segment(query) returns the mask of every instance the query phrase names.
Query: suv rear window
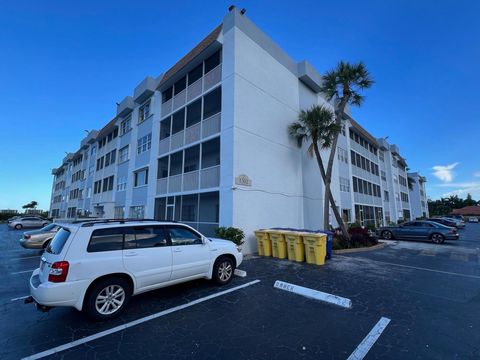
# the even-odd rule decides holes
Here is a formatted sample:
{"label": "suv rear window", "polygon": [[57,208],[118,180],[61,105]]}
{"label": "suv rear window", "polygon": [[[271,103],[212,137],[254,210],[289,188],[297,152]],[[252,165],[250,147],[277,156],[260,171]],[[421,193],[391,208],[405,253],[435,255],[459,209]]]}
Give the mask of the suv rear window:
{"label": "suv rear window", "polygon": [[69,230],[65,228],[61,228],[55,235],[54,237],[48,246],[46,250],[46,252],[53,254],[60,254],[64,247],[67,240],[70,235],[71,234]]}

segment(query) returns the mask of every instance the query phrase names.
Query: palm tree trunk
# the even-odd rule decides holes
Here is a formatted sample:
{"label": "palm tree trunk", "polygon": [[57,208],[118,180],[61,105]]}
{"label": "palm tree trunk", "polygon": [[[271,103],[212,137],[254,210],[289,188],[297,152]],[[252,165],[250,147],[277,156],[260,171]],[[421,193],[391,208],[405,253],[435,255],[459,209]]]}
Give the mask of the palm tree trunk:
{"label": "palm tree trunk", "polygon": [[[330,189],[334,157],[335,157],[338,140],[340,133],[338,133],[334,138],[332,144],[328,161],[324,183],[325,183],[325,193],[331,194],[331,189]],[[335,121],[338,126],[341,127],[345,108],[348,101],[348,96],[344,95],[341,100],[336,112],[336,119]],[[341,216],[336,215],[336,219],[345,237],[349,238],[348,230]],[[335,215],[335,210],[338,214],[338,210],[333,200],[333,196],[332,195],[330,203]],[[324,214],[329,211],[328,204],[325,203]]]}
{"label": "palm tree trunk", "polygon": [[[330,190],[330,187],[325,186],[325,192],[324,203],[326,203],[326,208],[328,213],[329,213],[329,208],[328,203],[330,202],[336,219],[344,234],[347,238],[349,237],[347,229],[339,212],[334,200],[333,195]],[[313,141],[313,146],[317,161],[320,171],[322,179],[326,185],[326,175],[325,170],[318,146],[317,141]],[[329,225],[329,214],[325,216],[325,210],[324,212],[324,228],[328,230],[327,228]]]}

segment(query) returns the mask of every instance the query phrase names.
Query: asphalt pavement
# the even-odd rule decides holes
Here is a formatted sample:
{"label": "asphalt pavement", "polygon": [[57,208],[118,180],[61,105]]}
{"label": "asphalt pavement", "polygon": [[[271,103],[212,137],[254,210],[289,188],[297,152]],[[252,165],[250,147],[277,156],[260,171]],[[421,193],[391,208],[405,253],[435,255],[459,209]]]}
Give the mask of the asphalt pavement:
{"label": "asphalt pavement", "polygon": [[[247,272],[246,278],[236,277],[227,287],[219,287],[208,281],[200,280],[151,292],[134,297],[123,315],[111,321],[91,322],[75,309],[57,308],[47,313],[38,312],[32,304],[24,304],[21,298],[28,295],[28,281],[31,271],[39,265],[39,251],[22,249],[17,243],[22,231],[8,230],[5,224],[0,224],[0,359],[18,359],[47,352],[45,358],[91,359],[348,359],[382,318],[389,318],[390,322],[369,349],[365,359],[480,359],[480,224],[467,224],[458,241],[437,245],[427,242],[391,241],[382,249],[367,252],[336,255],[323,267],[252,256],[239,267]],[[282,281],[350,299],[353,307],[346,309],[275,288],[275,280]],[[132,322],[141,319],[138,324]]]}

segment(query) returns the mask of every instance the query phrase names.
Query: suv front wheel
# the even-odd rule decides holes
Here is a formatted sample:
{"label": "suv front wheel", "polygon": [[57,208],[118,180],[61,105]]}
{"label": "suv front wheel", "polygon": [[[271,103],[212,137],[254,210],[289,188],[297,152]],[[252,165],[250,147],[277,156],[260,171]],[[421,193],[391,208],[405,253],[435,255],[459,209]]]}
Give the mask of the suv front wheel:
{"label": "suv front wheel", "polygon": [[235,264],[233,260],[229,257],[223,256],[216,260],[213,269],[213,278],[217,284],[221,285],[225,285],[229,283],[232,279],[234,274],[235,268]]}
{"label": "suv front wheel", "polygon": [[96,320],[102,320],[115,317],[123,311],[129,301],[131,294],[131,287],[128,281],[120,277],[112,277],[99,281],[88,293],[85,305],[85,310],[88,316]]}

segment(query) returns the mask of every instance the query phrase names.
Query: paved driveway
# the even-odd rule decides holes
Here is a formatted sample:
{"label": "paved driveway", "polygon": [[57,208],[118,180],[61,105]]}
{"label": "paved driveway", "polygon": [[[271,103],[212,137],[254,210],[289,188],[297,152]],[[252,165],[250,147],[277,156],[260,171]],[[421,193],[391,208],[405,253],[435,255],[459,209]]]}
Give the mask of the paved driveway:
{"label": "paved driveway", "polygon": [[[39,252],[21,249],[16,243],[21,231],[7,230],[5,224],[0,227],[0,359],[16,359],[36,354],[66,344],[65,348],[48,353],[50,358],[81,359],[107,358],[130,359],[347,359],[383,316],[392,320],[367,354],[366,359],[480,359],[480,224],[467,224],[467,228],[461,231],[461,240],[441,245],[420,242],[392,241],[384,249],[335,257],[323,267],[313,266],[268,258],[250,258],[241,267],[249,275],[245,278],[236,278],[229,286],[220,288],[207,281],[197,281],[156,291],[133,298],[124,316],[111,321],[96,323],[89,322],[77,310],[57,308],[43,314],[15,299],[27,296],[29,272],[39,264]],[[345,309],[274,288],[276,279],[348,298],[352,301],[352,309]],[[132,321],[153,315],[157,317],[119,331],[111,331],[117,326],[130,326]],[[71,342],[81,339],[85,342],[76,346]],[[238,285],[249,285],[238,290]],[[253,280],[261,281],[250,285]]]}

